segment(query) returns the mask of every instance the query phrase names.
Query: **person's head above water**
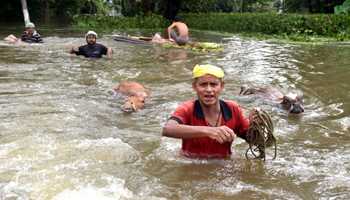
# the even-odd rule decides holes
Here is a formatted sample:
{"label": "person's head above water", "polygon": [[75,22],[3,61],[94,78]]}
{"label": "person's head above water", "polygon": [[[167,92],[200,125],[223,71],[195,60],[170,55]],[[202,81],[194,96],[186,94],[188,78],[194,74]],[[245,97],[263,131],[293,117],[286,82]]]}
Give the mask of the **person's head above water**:
{"label": "person's head above water", "polygon": [[209,64],[208,64],[198,65],[198,64],[194,67],[192,75],[193,74],[192,78],[195,79],[203,76],[208,74],[217,77],[215,78],[223,79],[224,75],[224,71],[220,68],[216,66]]}
{"label": "person's head above water", "polygon": [[96,43],[97,35],[97,33],[93,31],[89,31],[85,34],[86,42],[91,45],[92,45]]}
{"label": "person's head above water", "polygon": [[220,95],[223,90],[224,86],[224,82],[223,79],[224,75],[224,71],[220,68],[213,65],[207,64],[203,65],[196,65],[193,70],[193,72],[192,79],[193,77],[192,87],[197,94],[198,99],[201,103],[203,106],[207,106],[218,105]]}
{"label": "person's head above water", "polygon": [[183,22],[182,18],[179,16],[175,16],[173,20],[173,22]]}
{"label": "person's head above water", "polygon": [[29,22],[25,24],[25,31],[26,29],[25,33],[26,32],[29,34],[33,34],[35,28],[35,24],[31,22]]}

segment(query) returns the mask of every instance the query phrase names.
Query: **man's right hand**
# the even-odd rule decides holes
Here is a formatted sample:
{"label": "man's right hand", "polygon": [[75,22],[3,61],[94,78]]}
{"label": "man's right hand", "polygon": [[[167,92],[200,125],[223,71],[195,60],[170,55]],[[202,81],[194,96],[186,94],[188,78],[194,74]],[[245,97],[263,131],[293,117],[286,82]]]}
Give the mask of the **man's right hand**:
{"label": "man's right hand", "polygon": [[208,137],[215,140],[220,143],[231,142],[235,139],[236,135],[233,130],[226,126],[222,126],[218,127],[208,127],[210,128],[208,133]]}
{"label": "man's right hand", "polygon": [[76,47],[71,47],[70,52],[72,54],[76,53],[78,50],[77,51]]}

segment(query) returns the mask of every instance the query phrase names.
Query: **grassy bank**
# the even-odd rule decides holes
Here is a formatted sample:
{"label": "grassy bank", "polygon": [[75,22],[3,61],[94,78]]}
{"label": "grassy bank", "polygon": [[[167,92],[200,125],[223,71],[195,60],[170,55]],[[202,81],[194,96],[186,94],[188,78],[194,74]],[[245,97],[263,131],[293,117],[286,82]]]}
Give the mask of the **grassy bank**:
{"label": "grassy bank", "polygon": [[[350,40],[350,15],[329,15],[323,14],[311,15],[289,14],[261,13],[204,13],[202,14],[182,14],[181,16],[191,29],[214,31],[250,35],[264,35],[265,38],[274,37],[286,39],[294,41],[311,41],[324,40],[339,41]],[[139,28],[140,29],[159,29],[166,28],[170,22],[158,15],[153,15],[145,17],[121,17],[99,16],[78,16],[74,18],[74,23],[76,27],[86,29],[93,29],[101,31],[122,30]]]}

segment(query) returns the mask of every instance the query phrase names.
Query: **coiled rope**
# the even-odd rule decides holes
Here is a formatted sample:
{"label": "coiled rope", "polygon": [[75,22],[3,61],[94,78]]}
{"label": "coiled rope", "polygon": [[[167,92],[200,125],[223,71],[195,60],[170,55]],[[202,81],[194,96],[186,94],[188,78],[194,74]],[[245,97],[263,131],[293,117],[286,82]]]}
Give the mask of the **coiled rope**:
{"label": "coiled rope", "polygon": [[245,155],[247,159],[251,159],[249,158],[249,151],[255,159],[263,159],[265,162],[266,158],[265,149],[268,147],[274,146],[274,155],[272,159],[275,159],[277,156],[277,145],[275,136],[273,135],[274,127],[271,118],[266,111],[259,108],[255,108],[250,115],[250,125],[247,134],[247,141],[249,145]]}

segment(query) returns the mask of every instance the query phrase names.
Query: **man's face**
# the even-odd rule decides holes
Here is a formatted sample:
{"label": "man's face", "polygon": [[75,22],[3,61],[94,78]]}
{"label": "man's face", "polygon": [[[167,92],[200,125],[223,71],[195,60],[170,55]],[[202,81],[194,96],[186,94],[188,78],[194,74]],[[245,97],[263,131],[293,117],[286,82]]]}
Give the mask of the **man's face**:
{"label": "man's face", "polygon": [[193,89],[196,91],[198,98],[204,106],[209,106],[214,105],[218,102],[219,96],[224,87],[224,84],[222,80],[212,75],[205,75],[201,77],[200,77],[195,80],[194,81],[192,85]]}
{"label": "man's face", "polygon": [[26,33],[27,31],[28,35],[33,35],[34,31],[34,29],[32,28],[26,28]]}
{"label": "man's face", "polygon": [[86,42],[91,45],[96,43],[96,37],[93,35],[88,35],[86,38]]}

